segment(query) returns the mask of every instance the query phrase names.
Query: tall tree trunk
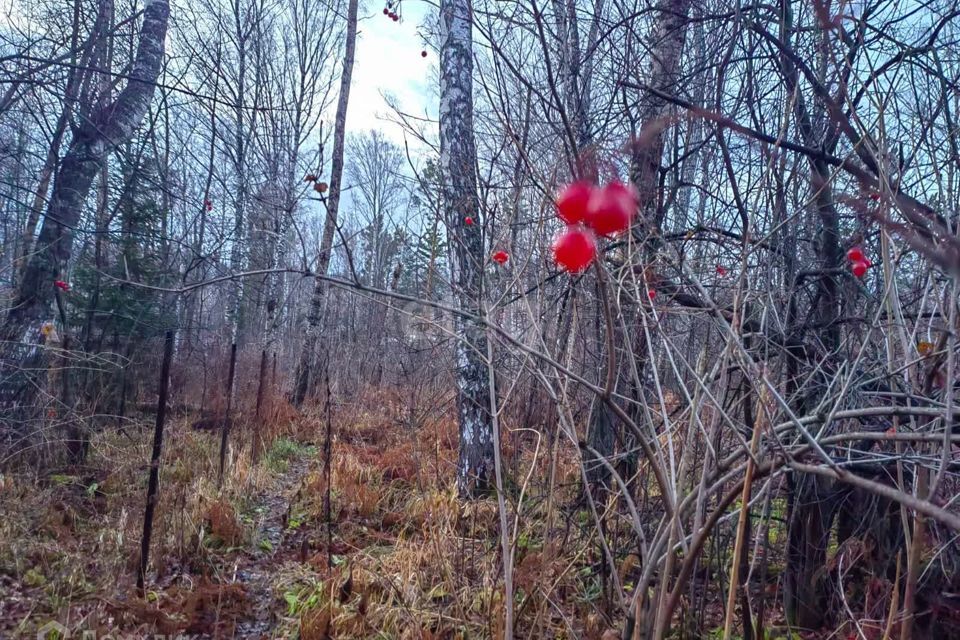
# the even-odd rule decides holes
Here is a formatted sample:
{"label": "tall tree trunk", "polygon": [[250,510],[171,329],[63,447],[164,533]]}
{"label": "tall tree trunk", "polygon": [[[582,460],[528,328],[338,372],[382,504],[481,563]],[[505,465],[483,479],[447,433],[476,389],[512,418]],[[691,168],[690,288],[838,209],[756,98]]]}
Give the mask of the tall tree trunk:
{"label": "tall tree trunk", "polygon": [[[466,217],[479,218],[479,200],[477,186],[477,158],[474,134],[472,82],[473,63],[472,50],[472,4],[470,0],[442,0],[440,7],[441,42],[440,59],[440,129],[441,167],[443,179],[443,210],[450,236],[452,281],[459,309],[476,317],[482,314],[484,247],[481,231],[484,225],[466,225]],[[489,411],[491,390],[483,354],[487,353],[484,326],[474,319],[457,315],[456,324],[456,373],[460,443],[457,482],[461,497],[473,497],[490,490],[493,474],[494,452],[492,419]]]}
{"label": "tall tree trunk", "polygon": [[[346,119],[354,61],[358,18],[358,0],[351,0],[348,5],[344,62],[341,78],[341,84],[335,121],[334,139],[331,163],[331,172],[327,203],[327,213],[317,263],[316,274],[323,277],[327,274],[332,250],[334,233],[337,223],[343,173]],[[321,331],[320,326],[326,283],[320,278],[316,278],[308,313],[305,344],[298,363],[291,400],[297,407],[303,402],[311,385],[311,372],[315,368],[317,351]]]}
{"label": "tall tree trunk", "polygon": [[[660,233],[665,212],[660,209],[659,186],[659,177],[664,147],[664,131],[672,107],[665,100],[648,93],[641,98],[637,112],[633,118],[640,128],[631,155],[631,178],[639,191],[642,213],[641,221],[652,226],[653,232]],[[648,57],[641,81],[662,92],[674,93],[679,76],[680,58],[685,40],[692,0],[660,0],[655,10],[656,17],[645,43],[644,51]]]}
{"label": "tall tree trunk", "polygon": [[41,322],[51,319],[55,288],[54,281],[64,276],[71,257],[74,231],[79,223],[84,202],[103,159],[112,149],[130,139],[146,113],[154,93],[157,79],[161,71],[170,10],[168,0],[146,0],[139,36],[139,44],[127,84],[114,101],[79,124],[56,174],[52,195],[34,250],[26,266],[2,334],[7,346],[3,353],[4,386],[0,391],[0,404],[8,405],[30,402],[31,393],[18,398],[22,385],[15,373],[24,360],[36,356],[35,346]]}
{"label": "tall tree trunk", "polygon": [[[648,236],[643,248],[648,263],[653,263],[661,243],[660,237],[666,212],[661,206],[660,172],[665,146],[664,132],[672,107],[664,100],[648,92],[640,97],[636,112],[629,114],[635,130],[635,139],[631,150],[630,177],[640,196],[640,223]],[[654,21],[644,40],[643,52],[646,58],[641,70],[641,81],[653,88],[669,94],[675,93],[689,20],[692,0],[659,0],[654,9]],[[647,611],[647,607],[655,608],[656,598],[648,598],[638,591],[631,606],[634,618],[628,620],[622,637],[639,637],[656,629],[663,630],[668,628],[670,620],[657,620],[653,611]],[[643,393],[642,384],[644,373],[649,362],[647,341],[642,326],[642,319],[633,324],[636,328],[633,349],[637,373],[633,375],[628,393],[639,398]],[[649,304],[644,296],[632,302],[627,317],[640,317],[640,305]],[[630,436],[625,436],[627,448],[633,448],[635,444]],[[642,281],[638,287],[642,290],[646,286]]]}
{"label": "tall tree trunk", "polygon": [[[210,108],[210,139],[205,179],[203,189],[203,201],[199,208],[199,216],[190,259],[182,276],[184,284],[200,282],[204,280],[207,269],[207,259],[204,254],[206,235],[208,207],[209,198],[214,175],[216,158],[217,122],[217,106],[215,101]],[[198,309],[202,308],[202,290],[196,290],[188,293],[183,301],[183,318],[181,325],[184,329],[181,334],[187,353],[192,353],[193,346],[199,339],[199,330],[194,328],[203,324],[198,316]],[[216,79],[211,93],[214,98],[218,98],[220,87]]]}
{"label": "tall tree trunk", "polygon": [[[827,582],[824,578],[823,572],[835,517],[838,495],[834,481],[826,478],[790,475],[787,484],[787,515],[788,529],[784,583],[784,608],[787,620],[792,625],[807,629],[818,629],[829,619]],[[840,292],[835,273],[841,262],[839,219],[832,192],[830,168],[820,159],[811,159],[809,185],[816,208],[818,227],[817,258],[823,274],[820,278],[816,309],[809,314],[823,327],[818,337],[826,352],[823,361],[815,363],[821,377],[829,374],[840,346],[840,326],[838,322],[840,306]],[[822,100],[815,100],[809,109],[800,87],[798,69],[787,55],[781,55],[781,62],[787,88],[794,97],[794,110],[797,128],[804,143],[832,153],[837,140],[835,125],[830,124]],[[789,47],[794,33],[793,9],[789,0],[781,2],[781,37]],[[801,393],[793,399],[796,408],[801,414],[812,409],[807,402],[808,394]],[[817,54],[824,60],[829,54],[822,30]],[[797,336],[802,344],[803,334]],[[800,375],[808,375],[802,369]]]}

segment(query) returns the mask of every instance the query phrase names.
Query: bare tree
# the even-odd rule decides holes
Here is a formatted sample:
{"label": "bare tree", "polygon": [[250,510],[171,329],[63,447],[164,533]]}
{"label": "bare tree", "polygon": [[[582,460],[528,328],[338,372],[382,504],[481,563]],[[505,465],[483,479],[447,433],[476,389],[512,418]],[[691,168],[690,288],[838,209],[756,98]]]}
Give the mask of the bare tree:
{"label": "bare tree", "polygon": [[[329,191],[326,201],[326,215],[315,272],[319,276],[325,276],[328,271],[338,219],[344,164],[344,153],[346,130],[346,120],[356,43],[358,11],[358,0],[349,0],[347,13],[346,34],[340,89],[335,119]],[[320,339],[323,306],[326,284],[322,277],[317,277],[315,281],[308,311],[304,345],[299,357],[291,399],[295,405],[301,405],[311,387],[311,377],[316,367],[317,350]]]}
{"label": "bare tree", "polygon": [[[78,123],[66,152],[58,167],[50,200],[36,243],[18,286],[15,300],[8,313],[4,330],[5,348],[4,361],[5,377],[10,375],[11,370],[36,353],[33,346],[40,334],[40,324],[50,316],[56,290],[54,282],[63,277],[71,256],[74,235],[85,200],[104,155],[129,139],[140,124],[149,107],[162,66],[170,9],[167,0],[147,0],[143,13],[136,55],[127,76],[127,84],[112,102],[96,112],[88,104],[89,117]],[[4,403],[17,402],[16,393],[25,389],[8,376],[4,384]]]}

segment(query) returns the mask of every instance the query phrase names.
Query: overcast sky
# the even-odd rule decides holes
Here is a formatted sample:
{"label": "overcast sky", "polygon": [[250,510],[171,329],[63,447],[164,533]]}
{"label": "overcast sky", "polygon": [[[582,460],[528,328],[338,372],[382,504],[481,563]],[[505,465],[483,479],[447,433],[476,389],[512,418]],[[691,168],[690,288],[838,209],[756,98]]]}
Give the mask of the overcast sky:
{"label": "overcast sky", "polygon": [[[383,94],[391,95],[405,112],[422,117],[425,112],[432,118],[436,115],[436,90],[434,82],[437,60],[436,52],[426,44],[421,34],[423,23],[432,6],[422,0],[402,0],[402,20],[395,22],[382,13],[384,0],[368,0],[361,9],[353,82],[348,113],[347,130],[353,134],[374,128],[381,130],[397,143],[403,143],[402,127],[389,121],[392,112],[384,99]],[[421,57],[422,50],[429,52],[426,58]]]}

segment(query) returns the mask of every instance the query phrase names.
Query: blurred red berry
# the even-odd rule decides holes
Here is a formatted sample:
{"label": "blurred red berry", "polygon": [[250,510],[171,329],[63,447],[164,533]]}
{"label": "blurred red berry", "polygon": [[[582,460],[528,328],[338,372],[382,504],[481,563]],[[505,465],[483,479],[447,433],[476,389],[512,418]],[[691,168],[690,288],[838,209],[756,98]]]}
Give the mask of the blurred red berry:
{"label": "blurred red berry", "polygon": [[636,191],[632,186],[619,182],[611,182],[601,189],[594,189],[589,200],[585,222],[599,235],[607,236],[619,233],[628,229],[637,210],[639,200]]}
{"label": "blurred red berry", "polygon": [[573,273],[580,273],[587,269],[597,255],[594,233],[582,226],[578,225],[569,227],[557,235],[552,246],[553,258],[557,265],[566,271]]}
{"label": "blurred red berry", "polygon": [[492,259],[499,264],[503,265],[509,260],[509,256],[506,252],[501,250],[494,253]]}
{"label": "blurred red berry", "polygon": [[56,280],[54,283],[55,286],[65,292],[69,292],[69,284],[66,282],[62,280]]}
{"label": "blurred red berry", "polygon": [[421,57],[426,58],[428,54],[429,53],[425,50],[422,50],[421,53]]}
{"label": "blurred red berry", "polygon": [[864,261],[864,255],[861,248],[856,246],[848,250],[847,255],[847,259],[852,262],[860,261]]}
{"label": "blurred red berry", "polygon": [[649,289],[647,293],[648,297],[651,301],[655,299],[657,294],[656,290],[653,289]]}
{"label": "blurred red berry", "polygon": [[595,189],[590,183],[583,181],[577,181],[566,186],[557,194],[556,203],[559,219],[568,224],[576,224],[584,221],[587,215],[588,204]]}
{"label": "blurred red berry", "polygon": [[465,217],[464,222],[467,226],[473,225],[474,221],[472,217],[469,216]]}
{"label": "blurred red berry", "polygon": [[851,266],[851,270],[854,276],[858,278],[862,278],[865,274],[868,268],[868,266],[866,262],[859,260],[853,262]]}
{"label": "blurred red berry", "polygon": [[722,277],[727,275],[727,270],[724,266],[720,265],[716,266],[716,274]]}

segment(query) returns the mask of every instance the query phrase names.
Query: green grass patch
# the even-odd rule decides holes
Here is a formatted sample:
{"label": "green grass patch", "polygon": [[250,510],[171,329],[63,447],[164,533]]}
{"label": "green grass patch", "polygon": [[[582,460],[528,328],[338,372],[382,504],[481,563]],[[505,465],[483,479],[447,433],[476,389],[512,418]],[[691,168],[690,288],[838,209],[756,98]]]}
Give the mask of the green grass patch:
{"label": "green grass patch", "polygon": [[292,461],[302,457],[315,455],[317,449],[310,445],[305,445],[287,438],[279,438],[273,442],[264,459],[265,464],[270,471],[279,474],[285,473],[289,469],[289,465]]}

